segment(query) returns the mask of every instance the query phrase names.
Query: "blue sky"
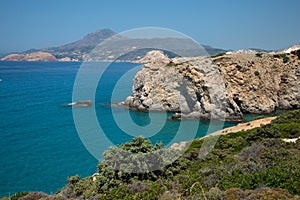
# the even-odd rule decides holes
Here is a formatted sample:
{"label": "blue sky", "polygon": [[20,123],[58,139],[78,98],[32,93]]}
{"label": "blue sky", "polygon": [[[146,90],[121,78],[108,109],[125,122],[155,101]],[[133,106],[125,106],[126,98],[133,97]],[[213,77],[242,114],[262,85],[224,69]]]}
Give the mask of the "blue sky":
{"label": "blue sky", "polygon": [[116,32],[125,31],[132,28],[151,27],[160,27],[173,29],[191,37],[200,43],[227,49],[254,48],[279,49],[300,43],[300,10],[300,0],[235,0],[202,0],[186,0],[182,1],[170,0],[81,0],[0,0],[0,53],[25,50],[32,48],[39,48],[59,45],[74,41],[97,29],[108,28]]}

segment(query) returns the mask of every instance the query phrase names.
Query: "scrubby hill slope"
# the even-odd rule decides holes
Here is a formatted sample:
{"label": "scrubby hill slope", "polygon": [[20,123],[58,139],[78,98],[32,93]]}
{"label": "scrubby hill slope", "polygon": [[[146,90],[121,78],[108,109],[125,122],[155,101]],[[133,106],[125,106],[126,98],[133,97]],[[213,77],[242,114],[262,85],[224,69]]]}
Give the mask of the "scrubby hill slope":
{"label": "scrubby hill slope", "polygon": [[[131,142],[124,143],[118,148],[111,148],[104,153],[104,159],[98,166],[98,172],[92,176],[81,179],[77,176],[69,177],[69,184],[54,195],[46,195],[42,193],[21,193],[16,196],[25,196],[21,199],[38,199],[42,198],[51,199],[146,199],[222,199],[230,200],[237,199],[300,199],[300,139],[295,142],[284,142],[283,138],[300,138],[300,132],[300,109],[285,114],[272,121],[272,123],[255,129],[220,136],[213,150],[203,157],[206,151],[203,142],[213,140],[215,136],[193,141],[191,145],[182,152],[182,156],[174,162],[159,170],[140,173],[129,173],[110,167],[112,164],[127,163],[126,167],[142,166],[146,163],[141,160],[134,160],[135,156],[131,157],[122,157],[122,149],[142,156],[148,152],[153,152],[157,156],[156,152],[167,152],[169,149],[163,149],[161,144],[153,145],[147,140],[136,138]],[[150,166],[144,165],[145,169]]]}

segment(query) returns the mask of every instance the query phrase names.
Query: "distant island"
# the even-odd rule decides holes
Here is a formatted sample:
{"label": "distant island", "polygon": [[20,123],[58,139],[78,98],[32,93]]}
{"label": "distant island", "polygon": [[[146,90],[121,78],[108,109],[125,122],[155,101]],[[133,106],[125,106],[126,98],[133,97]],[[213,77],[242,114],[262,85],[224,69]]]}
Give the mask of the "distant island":
{"label": "distant island", "polygon": [[[24,52],[18,53],[9,54],[1,58],[2,61],[125,61],[130,62],[141,58],[146,55],[146,53],[155,49],[149,48],[144,49],[139,47],[155,44],[160,44],[162,40],[165,43],[172,44],[174,43],[179,45],[182,44],[186,44],[187,39],[181,38],[163,38],[141,39],[136,39],[124,37],[119,35],[113,31],[109,29],[103,29],[90,33],[81,39],[77,41],[63,45],[55,47],[51,47],[39,49],[31,49]],[[95,49],[97,46],[106,40],[115,36],[122,40],[114,49],[117,49],[116,53],[106,49]],[[227,51],[223,49],[214,48],[203,44],[204,49],[211,55],[214,55],[223,52]],[[122,56],[118,58],[118,53],[126,50],[130,50],[130,53]],[[190,55],[197,55],[197,52],[189,52]],[[186,51],[186,49],[182,49],[182,52]],[[97,52],[90,53],[95,50]],[[169,56],[173,56],[170,53]]]}
{"label": "distant island", "polygon": [[3,61],[24,61],[31,62],[40,61],[53,62],[58,61],[57,58],[50,53],[38,51],[36,52],[28,53],[18,54],[16,53],[10,54],[6,56],[1,59]]}

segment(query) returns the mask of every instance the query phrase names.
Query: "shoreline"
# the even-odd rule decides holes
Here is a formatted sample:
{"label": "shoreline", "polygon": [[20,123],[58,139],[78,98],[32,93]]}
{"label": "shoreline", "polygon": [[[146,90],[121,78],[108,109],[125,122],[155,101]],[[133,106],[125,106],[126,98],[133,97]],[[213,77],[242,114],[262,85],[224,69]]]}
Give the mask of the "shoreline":
{"label": "shoreline", "polygon": [[244,123],[240,123],[234,126],[226,128],[220,130],[209,134],[199,138],[196,138],[190,141],[186,141],[178,143],[173,143],[169,148],[180,150],[183,150],[187,148],[193,140],[201,140],[210,137],[220,135],[224,135],[237,132],[250,130],[251,129],[259,127],[263,125],[270,124],[272,120],[276,119],[277,117],[278,116],[274,116],[272,117],[268,117],[251,121],[249,122]]}
{"label": "shoreline", "polygon": [[243,131],[246,131],[255,128],[262,126],[260,125],[265,125],[271,123],[271,121],[277,118],[277,116],[273,116],[275,117],[268,117],[251,121],[250,122],[240,123],[234,126],[223,129],[212,133],[198,139],[206,138],[212,136],[221,135],[225,135],[231,133]]}

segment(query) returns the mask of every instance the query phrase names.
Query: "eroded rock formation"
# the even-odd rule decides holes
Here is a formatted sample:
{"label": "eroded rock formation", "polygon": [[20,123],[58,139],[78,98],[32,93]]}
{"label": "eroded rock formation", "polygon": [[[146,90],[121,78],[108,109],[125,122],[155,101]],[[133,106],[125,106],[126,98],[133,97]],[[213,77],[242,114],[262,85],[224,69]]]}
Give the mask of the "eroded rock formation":
{"label": "eroded rock formation", "polygon": [[164,111],[177,112],[173,118],[214,118],[237,121],[242,119],[242,113],[269,113],[277,109],[291,109],[300,107],[300,79],[299,50],[295,50],[288,54],[261,53],[257,54],[239,54],[223,55],[212,59],[203,57],[189,58],[176,58],[170,59],[166,57],[163,60],[161,54],[156,52],[148,55],[160,55],[158,59],[153,59],[147,58],[150,62],[144,65],[134,78],[134,83],[131,95],[122,104],[133,109],[143,111]]}

